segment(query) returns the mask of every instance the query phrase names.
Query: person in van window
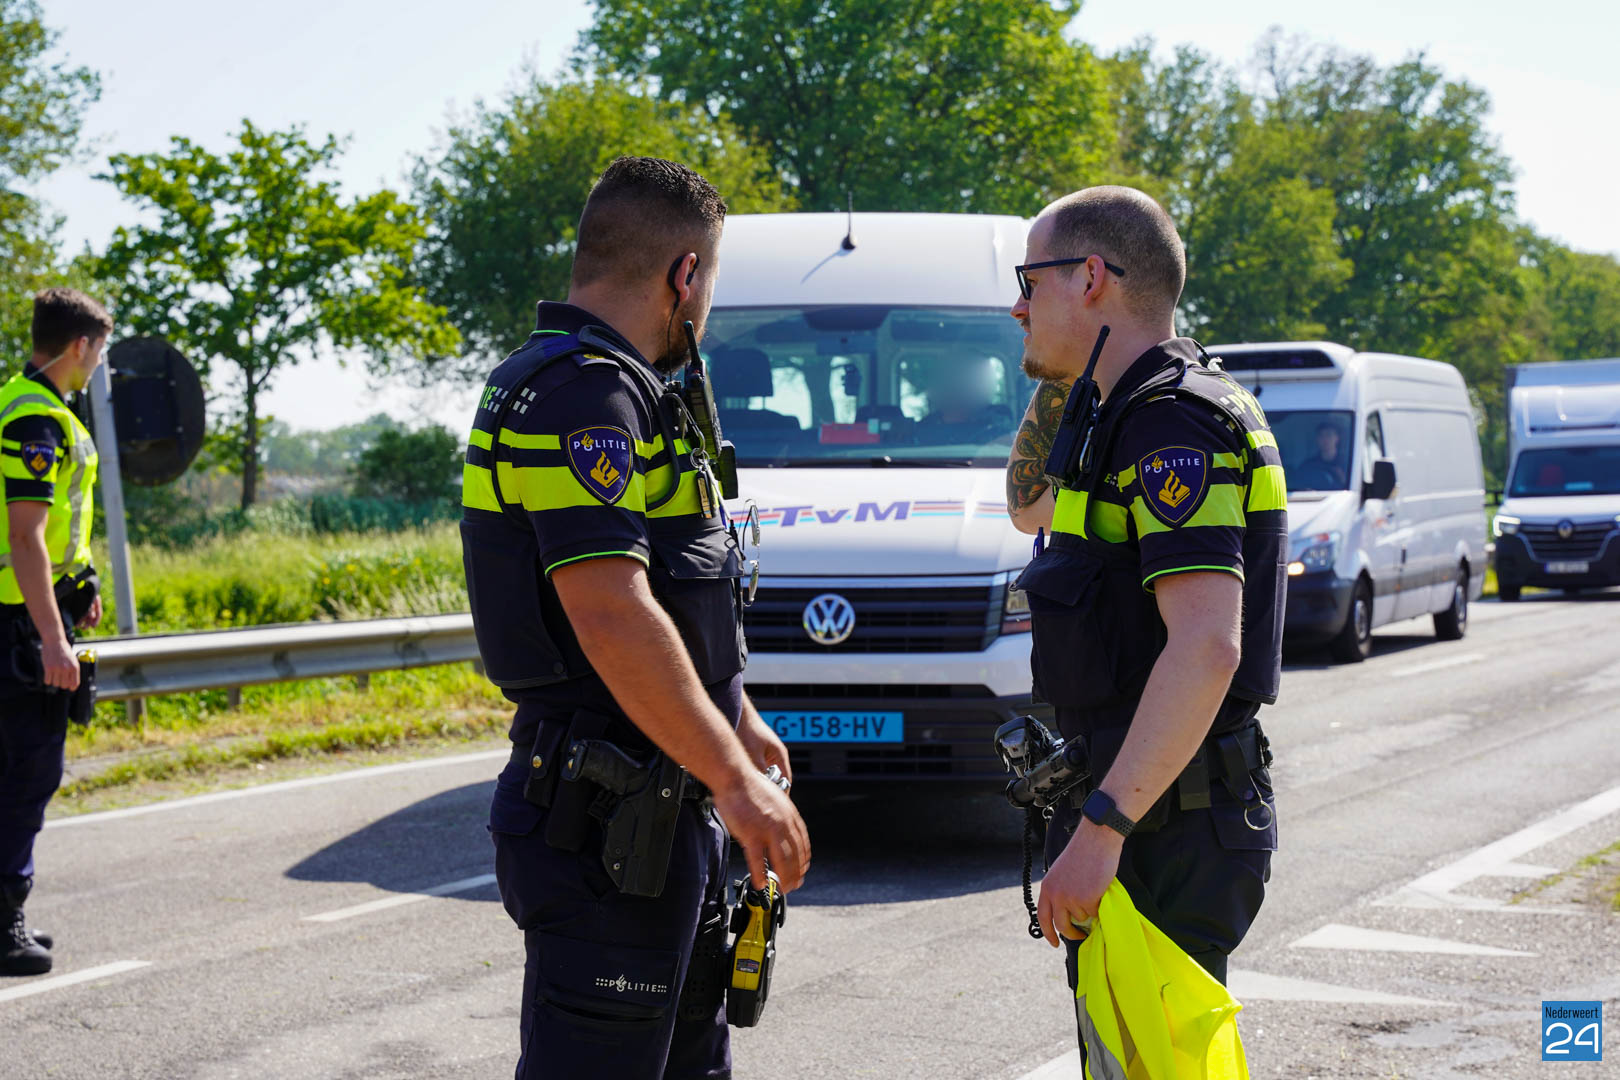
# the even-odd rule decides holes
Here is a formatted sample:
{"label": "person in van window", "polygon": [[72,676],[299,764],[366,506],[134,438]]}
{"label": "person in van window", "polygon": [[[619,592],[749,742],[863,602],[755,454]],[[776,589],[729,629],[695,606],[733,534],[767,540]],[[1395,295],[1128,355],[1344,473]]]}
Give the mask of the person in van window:
{"label": "person in van window", "polygon": [[1324,421],[1317,426],[1315,434],[1316,438],[1317,454],[1301,463],[1296,469],[1293,478],[1296,488],[1302,490],[1343,490],[1347,485],[1347,471],[1340,455],[1341,435],[1339,427],[1331,421]]}
{"label": "person in van window", "polygon": [[[1267,745],[1256,715],[1278,695],[1287,547],[1286,486],[1276,443],[1258,401],[1173,328],[1186,271],[1183,245],[1165,209],[1139,190],[1108,185],[1079,191],[1048,206],[1032,224],[1013,317],[1026,329],[1024,371],[1041,381],[1015,441],[1008,468],[1008,511],[1024,533],[1046,528],[1051,540],[1018,579],[1032,609],[1035,694],[1052,704],[1063,737],[1087,741],[1092,777],[1058,807],[1047,832],[1047,864],[1036,914],[1049,944],[1066,944],[1071,998],[1076,978],[1075,953],[1104,891],[1117,876],[1136,908],[1216,978],[1225,981],[1228,954],[1242,941],[1261,905],[1277,835]],[[1044,475],[1069,390],[1094,355],[1100,406],[1093,421],[1080,409],[1075,420],[1091,424],[1091,453],[1055,492]],[[1077,1010],[1083,1049],[1087,1018]]]}

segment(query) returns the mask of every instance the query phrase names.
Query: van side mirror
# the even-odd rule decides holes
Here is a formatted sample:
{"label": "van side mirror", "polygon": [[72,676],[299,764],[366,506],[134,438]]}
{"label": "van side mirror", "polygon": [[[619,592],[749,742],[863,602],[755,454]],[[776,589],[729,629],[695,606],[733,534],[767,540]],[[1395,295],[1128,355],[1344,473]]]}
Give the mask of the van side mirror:
{"label": "van side mirror", "polygon": [[1374,499],[1388,499],[1396,487],[1396,471],[1394,462],[1386,457],[1374,460],[1372,480],[1364,482],[1362,489],[1363,500]]}

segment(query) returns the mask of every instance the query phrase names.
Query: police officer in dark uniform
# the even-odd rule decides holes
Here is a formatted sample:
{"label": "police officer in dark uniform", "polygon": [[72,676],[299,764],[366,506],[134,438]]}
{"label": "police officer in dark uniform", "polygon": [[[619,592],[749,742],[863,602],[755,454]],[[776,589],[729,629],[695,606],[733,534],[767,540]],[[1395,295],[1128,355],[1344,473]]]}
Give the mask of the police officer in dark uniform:
{"label": "police officer in dark uniform", "polygon": [[6,526],[0,538],[0,975],[37,975],[52,969],[51,936],[28,929],[22,909],[34,882],[33,846],[47,806],[62,778],[65,735],[71,717],[86,722],[93,702],[73,648],[74,628],[97,626],[102,613],[89,545],[98,457],[88,432],[63,397],[83,389],[101,360],[114,323],[100,304],[76,290],[51,288],[34,299],[31,360],[0,389],[0,476],[4,477]]}
{"label": "police officer in dark uniform", "polygon": [[[1278,694],[1286,550],[1285,483],[1275,440],[1257,403],[1190,339],[1175,336],[1172,322],[1186,273],[1182,244],[1165,210],[1134,188],[1098,187],[1075,193],[1047,207],[1031,228],[1014,316],[1025,328],[1025,372],[1042,379],[1008,461],[1009,506],[1018,529],[1051,537],[1020,579],[1032,609],[1035,692],[1053,704],[1063,737],[1084,737],[1092,756],[1092,779],[1060,807],[1049,828],[1038,915],[1048,943],[1067,942],[1072,987],[1075,949],[1104,891],[1117,875],[1140,911],[1218,979],[1259,909],[1277,836],[1267,744],[1255,717]],[[1093,381],[1101,404],[1094,412],[1077,398],[1068,423],[1089,426],[1072,470],[1056,485],[1044,475],[1077,376],[1082,394]]]}
{"label": "police officer in dark uniform", "polygon": [[805,825],[784,792],[761,774],[772,764],[791,776],[787,752],[743,693],[742,559],[690,409],[663,382],[686,356],[681,324],[690,320],[701,333],[712,294],[725,203],[708,181],[680,164],[649,158],[620,158],[600,176],[582,212],[568,302],[540,304],[535,333],[491,373],[473,423],[464,475],[464,557],[475,628],[486,672],[516,705],[512,758],[499,777],[490,812],[499,889],[509,915],[525,933],[526,961],[517,1077],[728,1077],[731,1057],[718,964],[725,940],[726,831],[740,844],[756,888],[766,885],[766,860],[786,891],[799,885],[810,859]]}

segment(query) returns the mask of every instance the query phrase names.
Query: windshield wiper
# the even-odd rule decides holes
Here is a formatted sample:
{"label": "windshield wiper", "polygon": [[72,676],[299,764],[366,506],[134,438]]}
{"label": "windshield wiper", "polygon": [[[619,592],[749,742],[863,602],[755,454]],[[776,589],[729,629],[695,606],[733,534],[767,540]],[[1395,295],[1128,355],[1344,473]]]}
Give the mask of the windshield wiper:
{"label": "windshield wiper", "polygon": [[901,458],[897,459],[887,455],[868,458],[868,464],[873,467],[920,468],[949,468],[972,467],[974,462],[970,459],[923,459]]}

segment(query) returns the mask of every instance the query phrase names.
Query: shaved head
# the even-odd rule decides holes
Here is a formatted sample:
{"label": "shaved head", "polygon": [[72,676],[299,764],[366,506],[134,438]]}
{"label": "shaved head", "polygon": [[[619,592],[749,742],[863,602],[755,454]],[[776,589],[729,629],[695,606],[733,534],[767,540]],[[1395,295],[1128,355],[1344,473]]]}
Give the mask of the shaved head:
{"label": "shaved head", "polygon": [[[1050,258],[1080,258],[1095,254],[1125,270],[1120,282],[1133,311],[1149,319],[1172,317],[1185,283],[1186,272],[1184,246],[1167,212],[1153,198],[1134,188],[1109,185],[1088,188],[1061,198],[1044,209],[1039,217],[1050,220],[1048,248]],[[1060,268],[1065,277],[1073,274],[1075,266]]]}
{"label": "shaved head", "polygon": [[571,286],[577,288],[602,281],[637,282],[655,272],[662,274],[671,261],[691,252],[708,262],[712,260],[728,208],[718,191],[701,174],[675,162],[649,157],[620,157],[609,165],[591,190],[579,223]]}

